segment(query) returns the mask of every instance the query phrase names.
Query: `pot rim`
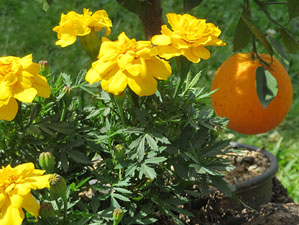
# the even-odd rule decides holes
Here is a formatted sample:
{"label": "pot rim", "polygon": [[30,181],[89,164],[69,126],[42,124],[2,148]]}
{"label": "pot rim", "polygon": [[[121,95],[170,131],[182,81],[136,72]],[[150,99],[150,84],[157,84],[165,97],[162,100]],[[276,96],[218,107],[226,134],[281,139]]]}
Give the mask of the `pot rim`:
{"label": "pot rim", "polygon": [[230,146],[237,149],[239,148],[243,148],[247,149],[251,151],[259,151],[265,155],[270,161],[270,166],[265,172],[260,175],[251,178],[246,181],[236,184],[235,183],[236,191],[236,192],[240,192],[252,189],[261,184],[274,177],[278,170],[278,161],[276,157],[271,153],[265,149],[263,148],[257,148],[259,147],[253,145],[243,144],[235,142],[230,142]]}

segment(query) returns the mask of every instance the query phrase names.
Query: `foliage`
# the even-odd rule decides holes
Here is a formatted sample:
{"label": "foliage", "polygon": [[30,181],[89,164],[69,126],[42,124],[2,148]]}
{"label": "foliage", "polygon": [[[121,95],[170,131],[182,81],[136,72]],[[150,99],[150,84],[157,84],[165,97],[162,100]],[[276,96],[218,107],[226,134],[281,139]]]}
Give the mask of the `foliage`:
{"label": "foliage", "polygon": [[[45,74],[51,87],[51,97],[47,99],[37,98],[30,104],[22,104],[15,120],[9,123],[0,120],[0,165],[10,164],[14,165],[30,161],[38,165],[37,158],[42,151],[52,152],[56,157],[55,171],[64,177],[68,186],[66,195],[67,199],[67,213],[64,217],[65,205],[62,198],[52,200],[48,191],[34,193],[36,197],[52,204],[57,215],[49,220],[41,218],[38,224],[112,224],[114,208],[121,207],[125,212],[122,224],[147,224],[156,223],[158,216],[157,212],[169,216],[178,224],[183,224],[178,218],[179,213],[191,216],[187,209],[191,198],[206,195],[208,185],[214,185],[225,192],[227,188],[217,179],[222,177],[221,171],[226,170],[227,164],[216,157],[228,143],[217,136],[219,131],[226,124],[225,120],[216,117],[210,105],[210,93],[205,90],[203,80],[208,77],[208,71],[212,71],[231,53],[232,45],[222,49],[213,49],[214,58],[192,67],[181,87],[175,96],[178,70],[174,69],[171,79],[159,83],[158,90],[155,95],[140,98],[127,90],[121,107],[124,112],[126,124],[122,123],[117,99],[103,91],[96,85],[89,85],[83,80],[86,73],[85,68],[89,68],[90,62],[77,44],[63,51],[53,46],[56,36],[50,29],[58,22],[60,13],[76,9],[80,11],[89,4],[95,10],[105,8],[112,15],[113,27],[110,39],[115,39],[120,31],[126,30],[130,36],[135,36],[139,39],[143,36],[137,16],[124,9],[114,1],[83,1],[54,2],[44,14],[39,14],[40,23],[36,23],[36,17],[27,14],[37,12],[42,5],[35,5],[36,0],[22,2],[19,9],[15,10],[17,3],[11,0],[4,6],[0,2],[4,24],[0,29],[4,35],[0,39],[4,43],[9,43],[0,48],[4,54],[24,55],[27,51],[37,51],[37,58],[49,59],[52,73]],[[205,16],[212,22],[216,16],[227,43],[232,42],[237,13],[224,5],[216,4],[212,1],[202,1],[202,6],[192,9],[188,9],[190,13]],[[181,11],[183,1],[162,1],[164,11]],[[287,153],[281,152],[282,165],[287,165],[294,156],[290,149]],[[25,19],[17,23],[7,20],[12,14],[19,15]],[[23,224],[37,223],[33,217],[28,214]],[[20,30],[16,38],[11,41],[11,31]],[[291,11],[290,23],[295,22],[296,11]],[[254,24],[262,30],[259,22],[264,20],[254,19]],[[287,171],[296,171],[295,161]],[[37,0],[43,2],[45,10],[51,1]],[[193,5],[196,1],[184,1],[185,5]],[[283,55],[283,51],[274,49],[275,54]],[[194,190],[189,188],[194,184],[201,184]],[[283,177],[286,183],[294,180]],[[37,42],[43,47],[36,49]],[[252,12],[259,10],[253,6]],[[197,73],[201,68],[204,73]],[[294,61],[295,57],[287,56]],[[212,17],[211,10],[216,13]],[[28,18],[32,19],[28,22],[24,22]],[[233,3],[228,1],[231,8]],[[295,0],[287,3],[294,4]],[[285,49],[279,44],[280,49]],[[82,69],[78,74],[78,68]]]}

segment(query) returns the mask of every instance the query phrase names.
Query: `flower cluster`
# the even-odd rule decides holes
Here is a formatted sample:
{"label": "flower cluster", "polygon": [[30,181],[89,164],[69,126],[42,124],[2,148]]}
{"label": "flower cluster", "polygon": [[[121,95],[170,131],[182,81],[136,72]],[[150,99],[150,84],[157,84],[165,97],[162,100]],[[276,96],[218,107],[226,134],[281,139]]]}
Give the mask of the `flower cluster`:
{"label": "flower cluster", "polygon": [[169,59],[173,57],[183,55],[190,61],[194,63],[198,63],[202,59],[210,59],[210,51],[204,46],[224,46],[225,44],[222,40],[218,39],[221,32],[214,24],[210,23],[206,23],[206,20],[202,19],[198,19],[193,16],[189,14],[179,15],[181,14],[168,13],[167,16],[168,22],[171,26],[173,31],[172,31],[164,24],[161,28],[161,35],[155,35],[152,39],[152,43],[157,46],[155,49],[156,51],[162,58]]}
{"label": "flower cluster", "polygon": [[123,92],[127,85],[139,96],[146,96],[154,94],[157,89],[157,83],[156,79],[163,80],[167,80],[171,73],[171,68],[168,62],[155,56],[151,55],[152,45],[150,41],[137,41],[134,39],[129,39],[124,32],[118,36],[118,41],[111,41],[107,38],[103,38],[102,43],[97,61],[92,64],[92,68],[86,73],[86,80],[91,84],[98,81],[101,81],[101,85],[104,90],[115,95],[118,95]]}
{"label": "flower cluster", "polygon": [[30,213],[37,218],[39,214],[39,209],[40,207],[38,203],[31,194],[31,190],[41,189],[44,188],[49,187],[49,179],[50,175],[42,175],[46,171],[42,170],[35,169],[33,163],[25,163],[17,166],[13,168],[9,165],[0,169],[0,225],[20,225],[24,218],[24,214],[23,209]]}
{"label": "flower cluster", "polygon": [[99,10],[92,14],[88,9],[84,9],[83,14],[79,14],[73,11],[61,15],[61,19],[59,25],[52,29],[57,33],[59,41],[56,41],[56,45],[60,45],[61,47],[65,47],[73,44],[76,40],[77,36],[84,36],[89,34],[93,31],[97,32],[104,28],[106,29],[106,35],[109,35],[111,31],[110,27],[112,27],[112,23],[108,16],[107,12],[104,10]]}
{"label": "flower cluster", "polygon": [[40,69],[40,65],[36,63],[32,62],[32,55],[28,55],[22,58],[10,56],[0,57],[0,119],[10,121],[14,119],[17,113],[18,109],[18,104],[16,100],[26,103],[32,102],[36,95],[46,98],[50,96],[50,88],[45,77],[39,75]]}

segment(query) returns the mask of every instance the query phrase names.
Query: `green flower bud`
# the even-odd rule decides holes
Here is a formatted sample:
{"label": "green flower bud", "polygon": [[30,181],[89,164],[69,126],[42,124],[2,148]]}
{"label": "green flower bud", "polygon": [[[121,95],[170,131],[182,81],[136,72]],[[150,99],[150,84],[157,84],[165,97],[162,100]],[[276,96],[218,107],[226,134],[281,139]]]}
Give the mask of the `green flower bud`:
{"label": "green flower bud", "polygon": [[92,60],[93,61],[95,61],[96,60],[99,53],[100,45],[100,40],[97,34],[97,32],[93,31],[91,31],[88,35],[80,36],[79,35],[79,40],[81,45],[84,50]]}
{"label": "green flower bud", "polygon": [[66,191],[67,187],[66,182],[64,178],[58,174],[54,173],[49,179],[50,187],[50,191],[51,195],[54,199],[58,199],[56,198],[61,197],[62,199],[66,199]]}
{"label": "green flower bud", "polygon": [[53,171],[55,164],[55,158],[52,154],[51,152],[42,152],[39,156],[39,164],[41,168],[47,171],[47,173],[53,173]]}
{"label": "green flower bud", "polygon": [[63,88],[63,92],[65,93],[63,97],[63,99],[67,107],[71,102],[73,97],[73,88],[70,86],[66,86]]}
{"label": "green flower bud", "polygon": [[56,215],[55,211],[51,203],[49,202],[43,202],[40,207],[39,214],[43,219],[45,219],[54,218]]}
{"label": "green flower bud", "polygon": [[40,74],[44,76],[48,75],[50,72],[49,64],[48,61],[44,60],[40,60],[42,61],[39,61],[40,67]]}
{"label": "green flower bud", "polygon": [[124,146],[120,144],[117,144],[115,147],[114,154],[116,159],[119,160],[124,158],[125,152]]}
{"label": "green flower bud", "polygon": [[118,209],[114,209],[113,214],[113,225],[118,225],[121,221],[123,217],[124,213],[122,209],[116,208]]}

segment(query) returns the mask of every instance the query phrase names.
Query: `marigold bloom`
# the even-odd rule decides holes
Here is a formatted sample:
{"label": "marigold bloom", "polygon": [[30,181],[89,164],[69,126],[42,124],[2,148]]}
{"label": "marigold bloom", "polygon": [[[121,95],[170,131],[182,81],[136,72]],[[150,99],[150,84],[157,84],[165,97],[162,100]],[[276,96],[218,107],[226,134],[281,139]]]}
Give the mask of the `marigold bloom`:
{"label": "marigold bloom", "polygon": [[66,15],[62,13],[60,23],[59,21],[59,26],[53,27],[53,31],[57,32],[58,40],[55,44],[64,47],[71,45],[76,41],[77,36],[84,36],[89,34],[93,31],[97,32],[104,28],[106,29],[106,35],[109,35],[111,31],[109,27],[112,27],[112,23],[108,16],[107,12],[104,10],[99,10],[92,14],[88,9],[84,9],[83,14],[79,14],[73,11],[68,12]]}
{"label": "marigold bloom", "polygon": [[39,75],[40,69],[40,64],[32,62],[32,56],[31,54],[22,58],[11,56],[0,57],[0,120],[6,120],[11,121],[15,117],[18,110],[18,105],[16,99],[22,102],[28,103],[33,101],[36,95],[43,97],[50,97],[50,88],[45,77]]}
{"label": "marigold bloom", "polygon": [[169,59],[173,57],[183,55],[190,61],[197,63],[202,59],[210,59],[210,51],[204,46],[224,46],[225,44],[222,40],[218,39],[221,32],[214,24],[210,23],[206,23],[206,19],[199,19],[189,14],[184,14],[182,15],[173,13],[169,13],[165,16],[167,16],[168,22],[171,25],[172,29],[171,31],[166,25],[162,25],[161,30],[162,35],[156,35],[152,37],[152,43],[158,46],[154,48],[155,52],[165,59]]}
{"label": "marigold bloom", "polygon": [[38,203],[31,194],[31,190],[41,189],[49,186],[49,179],[50,175],[42,175],[46,171],[42,170],[35,169],[33,163],[25,163],[17,166],[13,168],[9,165],[0,169],[0,225],[20,225],[24,218],[24,214],[23,209],[24,209],[31,214],[37,218],[39,214],[39,209],[40,207]]}
{"label": "marigold bloom", "polygon": [[104,90],[115,95],[118,95],[124,91],[127,85],[139,96],[146,96],[154,94],[157,89],[157,79],[162,80],[167,80],[171,73],[171,68],[168,62],[151,54],[152,46],[150,41],[137,41],[134,39],[129,39],[123,31],[118,37],[118,41],[111,41],[108,39],[103,37],[101,46],[97,61],[92,64],[92,68],[87,73],[85,79],[91,84],[98,81],[101,81],[101,85]]}

